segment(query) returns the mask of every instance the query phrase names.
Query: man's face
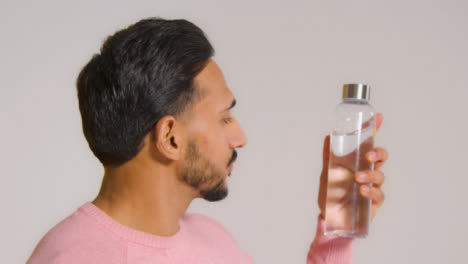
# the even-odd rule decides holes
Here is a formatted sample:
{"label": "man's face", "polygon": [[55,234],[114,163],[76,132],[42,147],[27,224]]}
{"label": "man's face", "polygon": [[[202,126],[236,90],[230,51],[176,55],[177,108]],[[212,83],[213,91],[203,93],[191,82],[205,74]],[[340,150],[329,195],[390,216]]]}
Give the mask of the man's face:
{"label": "man's face", "polygon": [[240,148],[246,144],[246,139],[245,135],[236,119],[232,116],[231,109],[235,105],[235,100],[231,92],[227,86],[222,73],[220,69],[214,61],[210,60],[206,67],[199,73],[195,79],[195,89],[200,89],[201,97],[192,107],[189,117],[186,121],[187,143],[186,141],[185,156],[182,166],[181,179],[188,184],[196,189],[200,191],[200,196],[209,201],[217,201],[226,197],[228,192],[227,189],[226,177],[231,173],[234,162],[237,156],[235,148]]}

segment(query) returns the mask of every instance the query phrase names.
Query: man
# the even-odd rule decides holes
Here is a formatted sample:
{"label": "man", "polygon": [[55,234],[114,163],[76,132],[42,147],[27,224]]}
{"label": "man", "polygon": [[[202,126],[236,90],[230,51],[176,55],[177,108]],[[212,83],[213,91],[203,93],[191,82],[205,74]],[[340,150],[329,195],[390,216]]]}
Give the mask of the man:
{"label": "man", "polygon": [[[231,172],[237,155],[236,149],[244,146],[247,140],[238,122],[230,113],[236,101],[226,84],[221,70],[211,58],[215,52],[200,28],[185,20],[146,19],[118,32],[106,40],[101,49],[82,70],[77,80],[78,96],[84,134],[92,151],[104,166],[105,172],[100,192],[92,203],[87,203],[48,232],[38,245],[29,260],[29,264],[56,263],[248,263],[253,263],[252,259],[238,247],[231,235],[217,222],[205,216],[185,213],[192,200],[198,197],[211,201],[220,201],[228,195],[226,178]],[[325,237],[323,233],[323,219],[326,185],[328,140],[326,139],[324,149],[324,164],[319,201],[322,214],[319,219],[318,231],[308,256],[308,263],[351,263],[351,238]],[[383,175],[380,171],[368,172],[368,179],[361,181],[375,183],[370,192],[362,194],[373,199],[374,211],[382,204],[383,195],[379,187],[383,180]],[[381,165],[387,155],[384,149],[376,149],[374,162]]]}

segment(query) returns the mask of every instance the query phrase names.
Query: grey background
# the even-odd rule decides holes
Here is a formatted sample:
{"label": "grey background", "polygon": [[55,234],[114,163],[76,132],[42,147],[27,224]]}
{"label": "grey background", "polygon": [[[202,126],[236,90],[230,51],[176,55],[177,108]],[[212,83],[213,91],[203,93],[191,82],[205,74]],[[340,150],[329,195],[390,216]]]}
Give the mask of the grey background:
{"label": "grey background", "polygon": [[240,151],[233,176],[229,181],[231,193],[227,200],[215,204],[196,200],[189,210],[206,214],[220,221],[257,263],[304,263],[309,246],[314,236],[318,210],[317,199],[323,137],[328,133],[334,108],[340,101],[341,85],[346,82],[365,82],[373,86],[371,102],[386,118],[376,139],[378,145],[387,148],[391,156],[383,169],[387,178],[384,187],[387,199],[372,224],[371,234],[367,239],[355,241],[354,263],[461,263],[467,260],[468,215],[467,210],[467,117],[468,5],[466,1],[376,1],[104,1],[2,1],[0,9],[1,151],[1,214],[0,258],[3,263],[24,263],[41,237],[55,224],[85,202],[93,199],[98,190],[103,170],[89,149],[82,133],[74,83],[78,72],[109,34],[142,18],[153,16],[189,19],[204,29],[217,51],[215,59],[222,68],[238,102],[235,112],[249,138],[249,144]]}

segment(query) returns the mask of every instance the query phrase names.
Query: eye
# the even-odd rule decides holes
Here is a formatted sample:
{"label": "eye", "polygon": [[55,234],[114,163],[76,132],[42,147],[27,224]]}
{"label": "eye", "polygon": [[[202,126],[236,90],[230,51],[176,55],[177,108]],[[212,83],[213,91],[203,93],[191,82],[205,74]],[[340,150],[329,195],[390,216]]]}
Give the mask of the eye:
{"label": "eye", "polygon": [[232,122],[232,117],[225,117],[227,118],[223,118],[222,121],[223,123],[228,124],[231,122]]}

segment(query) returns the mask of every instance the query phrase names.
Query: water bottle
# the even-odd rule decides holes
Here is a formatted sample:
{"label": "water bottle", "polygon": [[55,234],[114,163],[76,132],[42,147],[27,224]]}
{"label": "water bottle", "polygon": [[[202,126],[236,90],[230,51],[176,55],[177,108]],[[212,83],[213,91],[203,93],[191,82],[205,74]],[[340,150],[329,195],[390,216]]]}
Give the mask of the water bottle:
{"label": "water bottle", "polygon": [[373,170],[373,163],[365,159],[365,154],[374,148],[374,139],[376,130],[375,109],[369,104],[370,94],[370,87],[364,84],[344,84],[343,89],[343,101],[335,108],[333,126],[330,138],[330,149],[327,194],[325,214],[325,235],[331,235],[347,237],[362,238],[367,236],[368,232],[371,214],[371,200],[361,195],[359,191],[360,183],[354,180],[356,172],[366,170]]}

